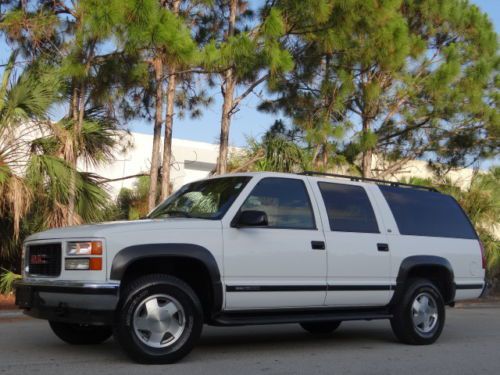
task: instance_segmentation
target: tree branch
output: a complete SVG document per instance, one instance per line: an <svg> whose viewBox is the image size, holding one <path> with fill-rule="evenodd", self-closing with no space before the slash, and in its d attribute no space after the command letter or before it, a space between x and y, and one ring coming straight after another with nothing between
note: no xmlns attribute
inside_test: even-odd
<svg viewBox="0 0 500 375"><path fill-rule="evenodd" d="M131 175L118 178L110 179L105 178L98 182L98 184L104 184L106 183L120 181L128 179L140 177L149 176L149 173L138 173L140 174Z"/></svg>
<svg viewBox="0 0 500 375"><path fill-rule="evenodd" d="M271 73L267 73L252 83L241 95L234 99L232 109L231 107L231 112L235 110L236 107L240 104L242 100L250 94L256 87L269 78L270 74Z"/></svg>

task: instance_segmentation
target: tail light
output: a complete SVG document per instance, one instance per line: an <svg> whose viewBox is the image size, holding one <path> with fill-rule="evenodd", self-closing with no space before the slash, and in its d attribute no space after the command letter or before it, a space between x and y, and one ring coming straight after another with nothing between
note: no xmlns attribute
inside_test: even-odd
<svg viewBox="0 0 500 375"><path fill-rule="evenodd" d="M479 243L480 247L482 262L482 268L485 269L486 269L486 264L487 266L485 251L483 243L480 240Z"/></svg>

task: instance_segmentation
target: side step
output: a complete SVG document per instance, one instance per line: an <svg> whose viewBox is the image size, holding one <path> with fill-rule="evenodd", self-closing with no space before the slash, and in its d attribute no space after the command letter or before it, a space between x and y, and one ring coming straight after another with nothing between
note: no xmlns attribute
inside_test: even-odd
<svg viewBox="0 0 500 375"><path fill-rule="evenodd" d="M255 325L280 324L306 322L338 321L361 320L390 319L392 315L387 308L381 308L377 309L359 309L353 310L341 309L301 310L295 309L291 310L269 311L257 311L259 310L240 312L224 312L213 317L211 324L219 326L232 326Z"/></svg>

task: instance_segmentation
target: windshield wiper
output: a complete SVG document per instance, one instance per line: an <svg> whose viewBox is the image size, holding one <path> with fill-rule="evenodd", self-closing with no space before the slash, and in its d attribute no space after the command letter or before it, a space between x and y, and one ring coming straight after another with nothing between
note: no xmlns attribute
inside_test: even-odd
<svg viewBox="0 0 500 375"><path fill-rule="evenodd" d="M180 210L169 210L164 212L163 212L161 216L166 215L170 215L170 216L174 215L188 218L192 218L192 216L188 213L184 211Z"/></svg>

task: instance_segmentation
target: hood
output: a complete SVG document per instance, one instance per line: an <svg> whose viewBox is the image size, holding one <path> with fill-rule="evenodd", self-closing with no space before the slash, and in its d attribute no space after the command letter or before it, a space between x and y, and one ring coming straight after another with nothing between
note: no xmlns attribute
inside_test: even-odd
<svg viewBox="0 0 500 375"><path fill-rule="evenodd" d="M128 232L139 232L161 230L194 229L221 229L221 222L217 220L209 220L189 218L166 218L164 219L149 219L133 221L124 221L106 222L97 224L73 226L53 229L33 234L26 239L26 242L39 240L66 239L70 238L75 239L102 238L119 233Z"/></svg>

